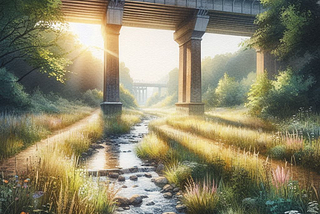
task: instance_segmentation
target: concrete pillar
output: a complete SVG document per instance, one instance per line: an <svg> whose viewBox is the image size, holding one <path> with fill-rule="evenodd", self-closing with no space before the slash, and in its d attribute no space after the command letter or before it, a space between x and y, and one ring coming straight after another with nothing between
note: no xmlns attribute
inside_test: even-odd
<svg viewBox="0 0 320 214"><path fill-rule="evenodd" d="M260 49L256 49L256 58L257 56L256 65L256 69L257 75L263 74L266 70L268 72L268 76L269 78L273 78L278 72L278 71L280 68L280 64L272 54L265 52Z"/></svg>
<svg viewBox="0 0 320 214"><path fill-rule="evenodd" d="M202 103L201 92L201 43L202 37L206 31L207 25L209 21L209 16L205 15L207 13L203 10L199 10L197 15L193 16L179 25L174 34L174 39L179 45L179 83L178 102L176 105L178 111L190 115L200 115L204 113L204 103Z"/></svg>
<svg viewBox="0 0 320 214"><path fill-rule="evenodd" d="M119 34L122 24L123 11L123 7L122 3L117 3L110 1L102 29L104 36L104 78L103 103L100 104L104 114L114 114L121 113L122 107L122 103L120 102L119 79Z"/></svg>

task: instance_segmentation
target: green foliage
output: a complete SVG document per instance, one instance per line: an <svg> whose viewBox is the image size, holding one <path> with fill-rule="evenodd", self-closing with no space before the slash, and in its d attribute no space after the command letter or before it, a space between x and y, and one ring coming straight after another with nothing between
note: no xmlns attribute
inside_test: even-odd
<svg viewBox="0 0 320 214"><path fill-rule="evenodd" d="M213 58L208 57L202 60L202 91L205 92L210 88L213 89L217 87L219 81L224 75L226 73L231 77L235 79L235 81L240 81L244 78L251 72L255 72L256 68L256 55L255 50L244 50L242 49L237 52L233 54L229 54L217 55Z"/></svg>
<svg viewBox="0 0 320 214"><path fill-rule="evenodd" d="M32 0L3 0L1 3L1 10L0 29L2 29L0 33L0 68L4 67L18 59L24 59L29 65L33 67L32 70L25 73L26 75L36 69L59 81L63 82L66 71L65 67L72 62L65 57L67 53L60 47L59 42L66 40L72 36L65 32L63 23L62 14L60 8L61 2L58 0L48 0L44 1Z"/></svg>
<svg viewBox="0 0 320 214"><path fill-rule="evenodd" d="M156 104L162 100L163 99L157 91L156 93L155 93L150 97L148 99L146 103L146 106L152 106Z"/></svg>
<svg viewBox="0 0 320 214"><path fill-rule="evenodd" d="M134 96L126 89L121 85L120 86L120 100L122 103L124 107L129 108L137 108L138 106L137 102L136 101Z"/></svg>
<svg viewBox="0 0 320 214"><path fill-rule="evenodd" d="M83 95L83 101L90 106L95 107L99 106L101 104L103 97L102 91L100 91L96 89L90 90L90 89L86 91Z"/></svg>
<svg viewBox="0 0 320 214"><path fill-rule="evenodd" d="M213 106L217 106L218 104L218 98L216 92L215 94L215 89L214 89L210 87L209 87L205 93L203 95L203 102L204 102L206 106L212 107Z"/></svg>
<svg viewBox="0 0 320 214"><path fill-rule="evenodd" d="M257 79L256 83L253 84L248 94L248 103L246 103L246 107L250 108L249 109L249 113L252 115L260 115L263 110L268 103L267 103L266 99L269 94L272 87L272 83L271 82L268 78L266 71L264 74L260 75Z"/></svg>
<svg viewBox="0 0 320 214"><path fill-rule="evenodd" d="M249 46L254 47L258 47L264 50L272 53L282 59L288 59L293 58L297 55L303 56L306 52L313 53L319 49L320 45L319 39L320 33L318 30L320 26L318 19L320 12L320 6L317 4L318 0L263 0L262 3L267 10L263 13L259 14L256 21L258 25L258 29L250 40L249 42Z"/></svg>
<svg viewBox="0 0 320 214"><path fill-rule="evenodd" d="M168 88L168 93L169 97L171 95L178 95L178 91L179 75L179 69L177 68L174 69L169 72L169 79L167 84Z"/></svg>
<svg viewBox="0 0 320 214"><path fill-rule="evenodd" d="M180 163L179 163L172 166L166 168L164 172L165 177L168 179L169 183L173 183L181 188L184 187L184 186L188 180L189 179L191 178L192 168L189 167Z"/></svg>
<svg viewBox="0 0 320 214"><path fill-rule="evenodd" d="M133 91L133 80L130 75L130 71L129 68L126 67L124 62L121 62L119 66L119 70L120 82L124 88L128 90L132 93Z"/></svg>
<svg viewBox="0 0 320 214"><path fill-rule="evenodd" d="M31 95L31 99L32 111L37 113L41 112L50 113L56 113L60 112L59 108L57 106L56 100L54 101L50 99L49 98L50 95L46 95L38 89ZM55 96L53 95L51 94L51 96Z"/></svg>
<svg viewBox="0 0 320 214"><path fill-rule="evenodd" d="M308 91L310 87L313 83L313 78L304 79L302 76L293 73L291 69L286 69L288 70L282 72L277 76L275 81L273 81L273 88L271 89L270 94L267 100L268 105L266 107L265 112L266 114L281 117L286 117L290 116L300 108L309 106L308 97Z"/></svg>
<svg viewBox="0 0 320 214"><path fill-rule="evenodd" d="M250 90L248 100L250 101L245 105L249 108L249 112L253 115L274 116L283 118L290 116L296 112L299 108L303 107L307 107L309 105L308 98L308 90L312 85L314 81L311 77L305 79L301 76L292 72L290 68L285 71L281 72L273 82L269 80L266 73L260 76L255 84L253 84Z"/></svg>
<svg viewBox="0 0 320 214"><path fill-rule="evenodd" d="M242 199L247 197L250 196L250 192L253 188L252 182L249 173L246 169L240 168L236 168L232 173L231 181L232 185L233 194L235 195L235 199L238 200L242 200Z"/></svg>
<svg viewBox="0 0 320 214"><path fill-rule="evenodd" d="M226 74L225 74L223 78L219 80L219 82L215 92L217 98L218 106L232 106L241 104L244 100L244 98L243 89L240 84Z"/></svg>
<svg viewBox="0 0 320 214"><path fill-rule="evenodd" d="M284 158L286 154L286 149L284 145L278 145L270 149L270 153L269 151L271 157L273 158L280 159L284 159Z"/></svg>
<svg viewBox="0 0 320 214"><path fill-rule="evenodd" d="M30 98L28 94L24 92L24 90L23 86L16 82L16 77L12 74L6 71L7 70L3 68L1 69L0 70L0 107L3 109L8 109L12 110L13 108L16 109L25 110L29 108L30 106Z"/></svg>

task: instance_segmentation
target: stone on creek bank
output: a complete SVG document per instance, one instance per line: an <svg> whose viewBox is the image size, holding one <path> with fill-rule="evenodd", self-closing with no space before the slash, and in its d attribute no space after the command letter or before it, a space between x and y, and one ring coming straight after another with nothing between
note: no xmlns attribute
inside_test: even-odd
<svg viewBox="0 0 320 214"><path fill-rule="evenodd" d="M139 195L133 195L129 200L131 205L138 205L142 203L142 197Z"/></svg>
<svg viewBox="0 0 320 214"><path fill-rule="evenodd" d="M119 175L118 180L120 182L121 182L125 181L125 177L121 175Z"/></svg>
<svg viewBox="0 0 320 214"><path fill-rule="evenodd" d="M186 209L186 205L182 204L180 204L176 206L177 211L180 212L187 210Z"/></svg>
<svg viewBox="0 0 320 214"><path fill-rule="evenodd" d="M108 177L111 178L117 179L119 176L119 174L117 173L112 173L114 172L110 173L109 173Z"/></svg>
<svg viewBox="0 0 320 214"><path fill-rule="evenodd" d="M161 213L164 214L177 214L174 212L163 212L165 213Z"/></svg>
<svg viewBox="0 0 320 214"><path fill-rule="evenodd" d="M117 205L121 207L125 207L130 205L130 200L128 198L119 196L114 199Z"/></svg>
<svg viewBox="0 0 320 214"><path fill-rule="evenodd" d="M165 192L169 192L173 190L173 188L170 184L166 184L163 188L162 191Z"/></svg>
<svg viewBox="0 0 320 214"><path fill-rule="evenodd" d="M167 184L168 182L168 180L164 177L158 177L151 180L152 181L157 185L160 186L163 186Z"/></svg>
<svg viewBox="0 0 320 214"><path fill-rule="evenodd" d="M167 199L172 198L172 193L171 192L167 192L163 194L164 198L169 198Z"/></svg>

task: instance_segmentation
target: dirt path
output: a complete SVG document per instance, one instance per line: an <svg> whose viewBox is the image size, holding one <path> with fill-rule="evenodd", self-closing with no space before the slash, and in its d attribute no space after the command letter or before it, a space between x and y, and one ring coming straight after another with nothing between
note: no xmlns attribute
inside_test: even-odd
<svg viewBox="0 0 320 214"><path fill-rule="evenodd" d="M30 163L37 158L38 153L39 149L43 148L47 145L51 143L55 142L62 138L62 136L71 133L69 132L74 132L80 129L89 122L96 119L98 116L99 118L100 109L96 109L91 115L86 117L75 123L65 128L56 131L45 139L42 140L38 142L17 154L15 156L5 160L0 164L0 172L4 172L6 176L7 175L13 175L20 174L26 171L27 170L28 162L30 166Z"/></svg>
<svg viewBox="0 0 320 214"><path fill-rule="evenodd" d="M284 168L287 164L287 166L290 170L290 175L292 178L292 180L299 181L299 184L304 186L307 185L313 184L317 189L320 189L320 175L314 171L307 169L304 168L300 166L293 165L284 161L278 160L269 160L270 165L271 169L275 169L279 166L283 166ZM161 129L167 133L169 133L185 137L191 136L211 143L214 144L219 147L230 148L219 143L213 140L197 135L177 129L176 129L169 125L163 125L159 127ZM258 157L260 161L265 162L266 160L266 156L260 155Z"/></svg>

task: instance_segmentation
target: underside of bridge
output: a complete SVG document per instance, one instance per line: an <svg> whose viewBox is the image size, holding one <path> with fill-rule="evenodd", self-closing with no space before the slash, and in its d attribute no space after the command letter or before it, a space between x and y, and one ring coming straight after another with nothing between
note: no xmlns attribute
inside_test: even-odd
<svg viewBox="0 0 320 214"><path fill-rule="evenodd" d="M171 30L175 31L174 38L179 45L179 100L176 105L178 110L187 114L203 114L204 110L204 105L201 100L201 39L205 32L212 33L242 36L251 36L255 29L254 21L255 15L263 11L259 1L257 0L62 0L62 9L67 20L71 22L76 22L96 24L101 24L105 40L104 81L104 101L101 105L103 110L106 114L121 112L122 105L119 98L119 35L121 27L125 26L158 29ZM265 64L263 61L264 54L260 50L259 57L262 61L257 68L260 72L265 70Z"/></svg>

